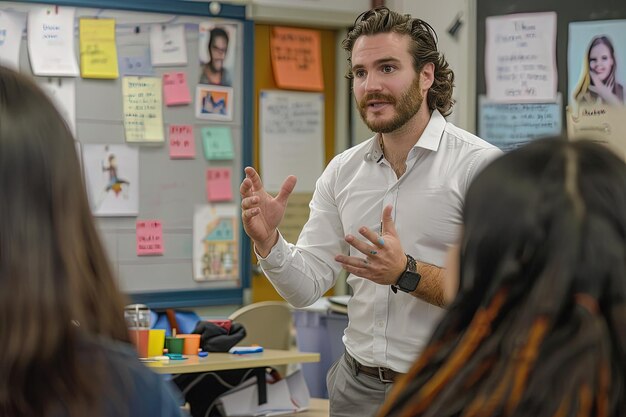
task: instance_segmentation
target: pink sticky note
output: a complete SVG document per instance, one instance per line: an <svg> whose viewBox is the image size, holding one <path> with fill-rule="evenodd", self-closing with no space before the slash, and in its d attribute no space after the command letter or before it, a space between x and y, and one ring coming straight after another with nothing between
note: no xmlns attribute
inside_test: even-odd
<svg viewBox="0 0 626 417"><path fill-rule="evenodd" d="M206 183L207 191L207 197L209 202L222 201L228 201L232 200L231 175L231 168L209 168L206 175L207 185Z"/></svg>
<svg viewBox="0 0 626 417"><path fill-rule="evenodd" d="M169 125L169 135L170 157L172 159L191 159L195 158L196 151L195 150L195 143L193 127L192 125Z"/></svg>
<svg viewBox="0 0 626 417"><path fill-rule="evenodd" d="M165 102L167 106L183 105L191 102L191 97L187 82L186 74L182 72L163 73L163 85Z"/></svg>
<svg viewBox="0 0 626 417"><path fill-rule="evenodd" d="M154 255L162 255L164 252L162 230L162 224L160 220L141 220L136 222L136 234L137 256Z"/></svg>

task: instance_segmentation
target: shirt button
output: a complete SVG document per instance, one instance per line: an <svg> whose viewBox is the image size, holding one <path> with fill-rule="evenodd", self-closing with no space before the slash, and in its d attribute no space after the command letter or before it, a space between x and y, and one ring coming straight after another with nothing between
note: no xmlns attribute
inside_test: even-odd
<svg viewBox="0 0 626 417"><path fill-rule="evenodd" d="M379 321L376 323L377 327L382 327L384 326L384 322L383 321Z"/></svg>

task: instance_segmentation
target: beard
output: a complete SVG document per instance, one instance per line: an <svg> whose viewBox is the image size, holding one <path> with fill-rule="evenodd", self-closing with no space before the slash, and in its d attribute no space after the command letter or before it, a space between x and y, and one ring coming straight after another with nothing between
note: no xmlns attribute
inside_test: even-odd
<svg viewBox="0 0 626 417"><path fill-rule="evenodd" d="M376 133L390 133L404 126L419 110L423 101L423 96L421 92L419 75L417 75L408 90L397 99L393 96L379 93L373 93L365 95L357 104L361 118L370 130ZM389 103L394 107L396 114L389 120L368 120L367 115L367 100L382 100Z"/></svg>

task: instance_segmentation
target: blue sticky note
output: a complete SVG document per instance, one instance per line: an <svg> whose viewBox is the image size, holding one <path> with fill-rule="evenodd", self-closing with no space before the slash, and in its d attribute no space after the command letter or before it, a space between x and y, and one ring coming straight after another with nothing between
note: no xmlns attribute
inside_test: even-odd
<svg viewBox="0 0 626 417"><path fill-rule="evenodd" d="M496 103L487 100L485 96L479 96L479 125L478 136L505 151L514 149L536 138L561 134L562 125L561 116L561 95L559 94L555 103Z"/></svg>
<svg viewBox="0 0 626 417"><path fill-rule="evenodd" d="M143 53L137 54L128 53L124 54L124 51L120 50L119 63L119 71L121 75L128 76L154 76L154 70L152 66L149 48L144 48Z"/></svg>
<svg viewBox="0 0 626 417"><path fill-rule="evenodd" d="M218 127L205 127L201 128L204 153L206 160L230 160L234 158L234 153L231 130L230 127L224 126L220 126Z"/></svg>

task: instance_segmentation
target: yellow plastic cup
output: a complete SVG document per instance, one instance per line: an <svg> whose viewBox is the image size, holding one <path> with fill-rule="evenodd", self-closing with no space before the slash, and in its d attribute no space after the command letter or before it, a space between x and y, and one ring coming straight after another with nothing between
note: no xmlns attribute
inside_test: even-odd
<svg viewBox="0 0 626 417"><path fill-rule="evenodd" d="M163 355L163 352L165 340L165 329L152 329L149 331L148 348L148 357L160 356Z"/></svg>

